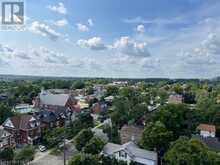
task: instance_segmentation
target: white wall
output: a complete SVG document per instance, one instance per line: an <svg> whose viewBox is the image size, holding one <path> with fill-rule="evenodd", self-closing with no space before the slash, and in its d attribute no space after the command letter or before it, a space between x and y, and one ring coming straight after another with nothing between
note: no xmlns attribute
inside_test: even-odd
<svg viewBox="0 0 220 165"><path fill-rule="evenodd" d="M215 132L204 131L200 131L200 135L204 137L215 137Z"/></svg>

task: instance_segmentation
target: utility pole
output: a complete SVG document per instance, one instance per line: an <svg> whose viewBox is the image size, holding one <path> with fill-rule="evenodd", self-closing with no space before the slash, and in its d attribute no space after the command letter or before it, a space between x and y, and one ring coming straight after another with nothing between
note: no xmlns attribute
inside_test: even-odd
<svg viewBox="0 0 220 165"><path fill-rule="evenodd" d="M65 152L66 148L66 141L64 136L64 151L63 149L64 153L64 165L66 165L66 150ZM65 135L65 132L64 133Z"/></svg>

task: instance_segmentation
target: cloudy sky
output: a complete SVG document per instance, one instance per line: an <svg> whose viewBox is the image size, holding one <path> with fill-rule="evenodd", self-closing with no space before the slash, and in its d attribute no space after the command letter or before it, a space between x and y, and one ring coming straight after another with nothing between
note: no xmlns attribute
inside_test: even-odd
<svg viewBox="0 0 220 165"><path fill-rule="evenodd" d="M206 78L220 76L220 0L125 0L25 0L25 27L23 31L6 31L0 28L0 74L38 75L51 76L102 77L118 77L141 78L157 77L180 78Z"/></svg>

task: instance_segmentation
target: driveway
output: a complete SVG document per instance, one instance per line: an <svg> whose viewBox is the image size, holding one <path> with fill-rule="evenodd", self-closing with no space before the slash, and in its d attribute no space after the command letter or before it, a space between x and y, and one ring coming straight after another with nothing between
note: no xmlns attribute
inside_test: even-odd
<svg viewBox="0 0 220 165"><path fill-rule="evenodd" d="M36 153L35 158L32 162L29 163L29 165L63 165L64 163L63 153L59 155L51 155L50 152L51 151L41 152L40 151ZM75 147L72 143L67 143L66 146L67 146L66 153L66 159L69 160L77 153L77 151Z"/></svg>

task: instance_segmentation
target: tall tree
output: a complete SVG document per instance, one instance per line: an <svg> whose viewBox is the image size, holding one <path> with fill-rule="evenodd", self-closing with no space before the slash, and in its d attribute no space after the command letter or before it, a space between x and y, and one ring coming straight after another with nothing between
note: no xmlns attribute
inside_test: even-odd
<svg viewBox="0 0 220 165"><path fill-rule="evenodd" d="M173 143L173 144L167 152L164 157L165 162L170 165L218 165L220 162L220 156L217 154L208 150L208 149L201 141L194 139L190 139L186 137L182 137Z"/></svg>
<svg viewBox="0 0 220 165"><path fill-rule="evenodd" d="M164 124L159 121L154 122L156 123L151 122L146 125L140 141L140 144L143 148L152 150L156 149L159 153L164 152L169 146L169 144L173 137L171 136L173 136L172 132L167 130Z"/></svg>
<svg viewBox="0 0 220 165"><path fill-rule="evenodd" d="M83 148L89 141L93 136L93 132L89 129L84 129L82 130L78 133L74 139L74 142L77 150L80 151L83 149Z"/></svg>

